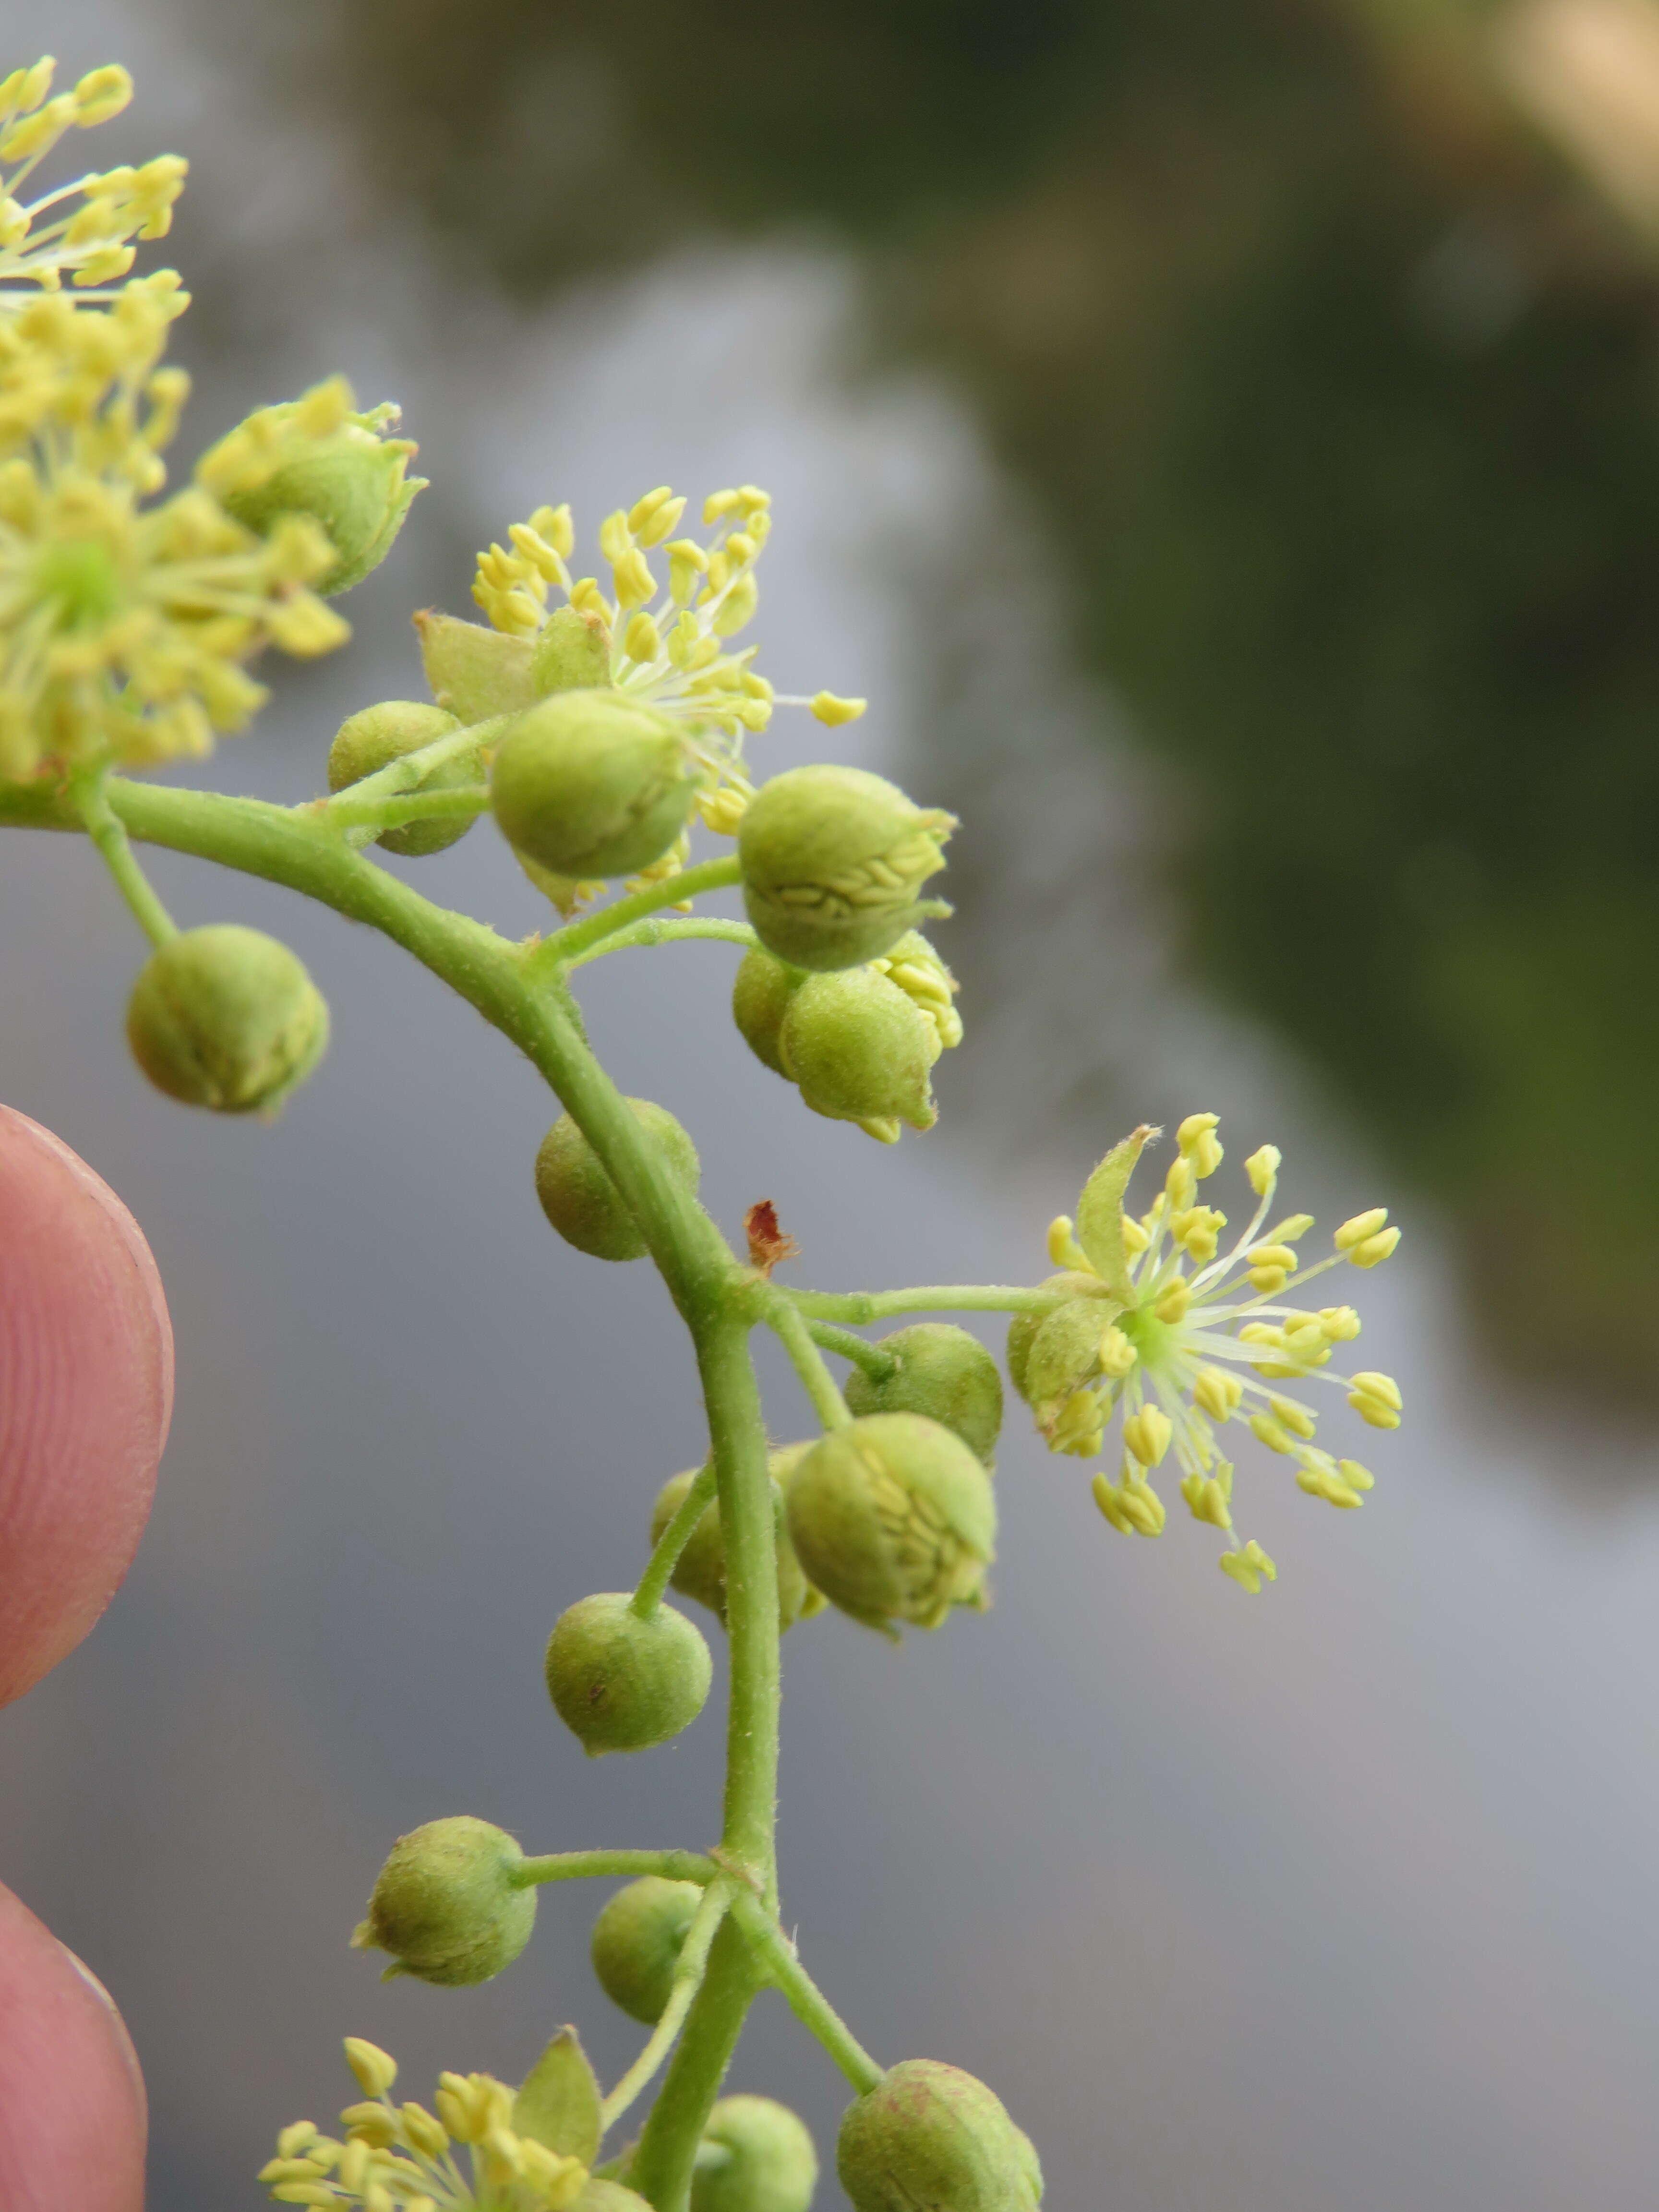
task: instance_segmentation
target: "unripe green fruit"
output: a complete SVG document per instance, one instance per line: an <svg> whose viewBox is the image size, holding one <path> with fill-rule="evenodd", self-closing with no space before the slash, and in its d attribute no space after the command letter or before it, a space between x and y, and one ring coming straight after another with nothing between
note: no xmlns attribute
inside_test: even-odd
<svg viewBox="0 0 1659 2212"><path fill-rule="evenodd" d="M531 644L530 677L538 698L564 691L603 687L611 682L610 643L602 618L566 604L555 609Z"/></svg>
<svg viewBox="0 0 1659 2212"><path fill-rule="evenodd" d="M434 705L392 700L359 711L342 724L331 748L327 767L329 789L335 793L463 726L454 715ZM472 827L472 817L461 816L453 821L429 818L382 831L376 841L386 850L406 857L425 856L452 846ZM475 750L454 757L428 772L415 788L422 791L453 789L478 783L483 775L479 757Z"/></svg>
<svg viewBox="0 0 1659 2212"><path fill-rule="evenodd" d="M812 975L791 996L781 1025L778 1056L810 1107L833 1118L868 1122L902 1121L921 1131L933 1127L937 1117L928 1073L940 1049L938 1030L902 989L867 965L836 973Z"/></svg>
<svg viewBox="0 0 1659 2212"><path fill-rule="evenodd" d="M156 1087L176 1100L228 1114L272 1111L311 1073L323 1055L330 1033L327 1006L297 956L269 935L237 925L215 925L180 933L156 951L141 970L130 999L126 1019L128 1042L143 1072Z"/></svg>
<svg viewBox="0 0 1659 2212"><path fill-rule="evenodd" d="M549 1691L556 1711L592 1755L647 1748L672 1738L697 1717L707 1698L713 1676L708 1645L693 1622L672 1608L660 1604L647 1620L634 1612L629 1593L605 1593L586 1597L562 1614L550 1638L544 1664Z"/></svg>
<svg viewBox="0 0 1659 2212"><path fill-rule="evenodd" d="M892 1374L879 1381L856 1366L847 1378L844 1393L848 1407L855 1415L900 1412L923 1415L955 1431L988 1467L994 1455L1003 1417L1003 1388L994 1360L975 1337L953 1324L922 1323L903 1328L879 1340L879 1348L896 1362Z"/></svg>
<svg viewBox="0 0 1659 2212"><path fill-rule="evenodd" d="M536 1890L512 1880L524 1856L516 1839L490 1823L463 1815L428 1823L398 1839L376 1880L367 1917L352 1940L357 1948L376 1948L390 1952L395 1962L387 1975L405 1974L447 1987L483 1983L513 1962L524 1949L534 1925Z"/></svg>
<svg viewBox="0 0 1659 2212"><path fill-rule="evenodd" d="M556 873L580 879L625 876L650 866L672 847L690 817L702 774L675 722L607 689L558 692L520 717L500 744L492 770L492 799L496 819L511 844Z"/></svg>
<svg viewBox="0 0 1659 2212"><path fill-rule="evenodd" d="M528 641L432 610L424 610L414 617L427 679L437 704L456 714L464 724L471 725L526 711L538 698L530 675L532 648Z"/></svg>
<svg viewBox="0 0 1659 2212"><path fill-rule="evenodd" d="M818 2175L818 2162L811 2134L793 2111L769 2098L738 2094L715 2103L702 2137L691 2185L690 2212L809 2212Z"/></svg>
<svg viewBox="0 0 1659 2212"><path fill-rule="evenodd" d="M753 1053L769 1069L789 1079L780 1050L780 1032L793 995L806 980L805 970L792 967L758 948L749 950L738 967L733 986L732 1011L735 1025Z"/></svg>
<svg viewBox="0 0 1659 2212"><path fill-rule="evenodd" d="M842 2124L837 2150L838 2175L855 2212L1036 2212L1043 2186L1034 2149L990 2088L963 2071L939 2062L903 2061L847 2110Z"/></svg>
<svg viewBox="0 0 1659 2212"><path fill-rule="evenodd" d="M534 1173L538 1199L550 1224L566 1241L591 1256L622 1262L644 1256L648 1246L619 1191L578 1125L567 1114L551 1127L538 1150ZM690 1136L666 1109L649 1101L631 1098L626 1102L661 1154L664 1168L694 1197L700 1180L700 1161Z"/></svg>
<svg viewBox="0 0 1659 2212"><path fill-rule="evenodd" d="M911 1413L884 1413L863 1417L830 1432L805 1453L789 1482L787 1495L789 1530L807 1577L832 1602L866 1625L881 1627L896 1620L929 1628L939 1626L954 1605L982 1605L984 1570L994 1560L997 1517L994 1492L984 1465L961 1437L938 1422Z"/></svg>
<svg viewBox="0 0 1659 2212"><path fill-rule="evenodd" d="M418 448L410 441L382 438L365 417L342 423L311 452L278 470L255 488L223 491L222 502L237 520L264 538L285 514L305 514L320 526L337 555L336 564L314 586L323 595L335 596L361 581L389 552L410 504L426 480L405 478L406 465ZM301 402L264 410L275 416L292 413Z"/></svg>
<svg viewBox="0 0 1659 2212"><path fill-rule="evenodd" d="M592 1930L591 1954L595 1973L607 1996L630 2017L647 2026L655 2026L668 2002L675 1968L702 1893L697 1885L647 1875L617 1892L602 1909Z"/></svg>
<svg viewBox="0 0 1659 2212"><path fill-rule="evenodd" d="M956 823L947 812L918 808L899 788L878 775L842 766L817 765L791 769L763 784L744 814L738 839L746 909L763 945L783 960L811 971L851 969L883 955L924 916L916 896L926 880L944 865L942 846Z"/></svg>
<svg viewBox="0 0 1659 2212"><path fill-rule="evenodd" d="M726 1626L726 1559L717 1500L712 1500L696 1526L671 1575L672 1587L709 1607ZM780 1631L785 1631L816 1608L811 1589L793 1548L783 1514L779 1511L776 1526ZM651 1518L651 1540L653 1547L661 1538L697 1475L695 1469L672 1477L659 1495ZM781 1491L792 1469L808 1447L796 1444L772 1454L769 1462L774 1484Z"/></svg>
<svg viewBox="0 0 1659 2212"><path fill-rule="evenodd" d="M1017 1314L1010 1323L1005 1354L1010 1378L1018 1395L1029 1401L1029 1364L1031 1349L1048 1315L1039 1312ZM1075 1271L1066 1271L1049 1276L1042 1287L1047 1290L1067 1291L1073 1297L1106 1296L1104 1286L1097 1277ZM1103 1334L1107 1322L1103 1317Z"/></svg>

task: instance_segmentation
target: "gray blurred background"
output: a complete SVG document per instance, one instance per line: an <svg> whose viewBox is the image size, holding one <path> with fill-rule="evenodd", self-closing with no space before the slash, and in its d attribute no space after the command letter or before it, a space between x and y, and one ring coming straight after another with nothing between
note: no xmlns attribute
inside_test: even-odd
<svg viewBox="0 0 1659 2212"><path fill-rule="evenodd" d="M197 295L176 349L198 379L182 460L252 407L344 368L366 403L396 397L432 479L392 559L349 601L355 644L313 669L276 669L276 704L210 768L224 788L305 797L346 712L421 690L410 611L467 603L473 550L543 500L572 499L585 526L651 485L768 484L778 517L755 635L780 688L868 693L849 753L963 813L940 945L963 976L968 1042L939 1068L940 1129L890 1151L808 1115L730 1029L728 948L699 945L606 961L583 979L594 1041L625 1088L661 1098L696 1133L717 1219L769 1195L805 1249L791 1279L830 1287L1040 1277L1044 1225L1129 1123L1218 1110L1232 1158L1278 1140L1292 1200L1326 1218L1389 1201L1408 1230L1400 1257L1364 1285L1367 1361L1401 1377L1409 1411L1363 1515L1334 1515L1250 1462L1242 1521L1282 1569L1255 1602L1218 1577L1206 1531L1127 1545L1100 1522L1080 1470L1009 1425L996 1609L895 1650L832 1615L786 1644L785 1904L815 1972L879 2057L944 2057L991 2079L1041 2145L1057 2212L1523 2212L1650 2205L1659 2150L1653 1917L1656 1494L1648 765L1656 724L1653 289L1639 70L1644 10L1199 7L1181 37L1155 9L1048 0L1016 33L977 5L611 11L601 28L557 6L13 4L9 58L127 62L140 97L88 156L186 152L192 181L169 245ZM125 1057L120 1012L143 948L87 849L10 832L0 842L0 1096L62 1133L124 1194L155 1245L179 1332L179 1405L147 1543L100 1631L0 1725L0 1874L110 1984L145 2062L160 2212L251 2206L274 2128L345 2101L342 2033L386 2043L420 2094L441 2066L518 2074L566 2019L612 2075L636 2046L585 1963L599 1887L545 1891L533 1948L483 1991L382 1985L344 1942L394 1835L459 1810L504 1823L532 1849L708 1841L718 1825L719 1701L672 1747L590 1765L547 1711L538 1654L559 1609L636 1574L657 1487L702 1449L689 1358L649 1273L583 1261L547 1231L529 1177L550 1103L502 1041L392 948L278 893L161 856L154 874L180 919L270 927L309 962L336 1016L326 1064L273 1128L194 1117L149 1091ZM843 2092L814 2045L767 1998L732 2078L797 2105L829 2153ZM416 871L422 888L517 933L545 918L489 823ZM781 714L756 749L766 766L818 757L823 737ZM1627 99L1595 109L1578 60L1611 37ZM767 1364L777 1434L808 1425L793 1380Z"/></svg>

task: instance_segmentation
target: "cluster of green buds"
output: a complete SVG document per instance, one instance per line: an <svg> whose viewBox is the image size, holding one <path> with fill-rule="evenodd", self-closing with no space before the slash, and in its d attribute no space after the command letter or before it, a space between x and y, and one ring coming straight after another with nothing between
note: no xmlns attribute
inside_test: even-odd
<svg viewBox="0 0 1659 2212"><path fill-rule="evenodd" d="M1228 1423L1240 1422L1266 1449L1292 1462L1301 1490L1342 1509L1358 1508L1374 1478L1358 1460L1334 1456L1316 1443L1315 1409L1275 1384L1316 1381L1341 1387L1354 1413L1374 1430L1398 1427L1403 1404L1397 1383L1381 1371L1328 1372L1335 1348L1360 1334L1360 1317L1350 1304L1309 1309L1284 1299L1340 1265L1368 1270L1393 1254L1401 1234L1379 1206L1342 1223L1327 1257L1305 1266L1297 1249L1315 1223L1306 1212L1272 1218L1282 1156L1275 1146L1262 1145L1243 1164L1255 1202L1246 1229L1224 1254L1219 1246L1227 1216L1199 1199L1199 1188L1222 1164L1216 1115L1193 1114L1177 1130L1177 1156L1152 1206L1137 1219L1122 1210L1128 1179L1152 1130L1139 1128L1105 1158L1085 1187L1076 1218L1058 1217L1048 1232L1049 1257L1065 1271L1051 1279L1057 1300L1046 1313L1018 1317L1009 1332L1008 1369L1051 1450L1089 1458L1100 1452L1113 1417L1121 1415L1120 1479L1097 1473L1092 1489L1104 1518L1121 1534L1160 1534L1166 1510L1151 1476L1173 1450L1182 1496L1194 1518L1232 1533L1234 1467L1218 1441ZM1218 1564L1243 1589L1255 1594L1278 1571L1259 1543L1235 1539Z"/></svg>
<svg viewBox="0 0 1659 2212"><path fill-rule="evenodd" d="M734 981L732 1011L740 1034L763 1064L798 1086L804 1103L821 1115L854 1122L879 1142L897 1142L902 1124L926 1132L937 1119L930 1073L942 1052L961 1042L963 1025L953 1003L957 983L925 936L907 930L884 955L863 964L828 973L810 973L757 948L745 955Z"/></svg>

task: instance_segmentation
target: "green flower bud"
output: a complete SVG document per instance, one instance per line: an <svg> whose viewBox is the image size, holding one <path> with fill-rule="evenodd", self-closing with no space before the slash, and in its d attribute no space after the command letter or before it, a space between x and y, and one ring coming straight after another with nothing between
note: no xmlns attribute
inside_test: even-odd
<svg viewBox="0 0 1659 2212"><path fill-rule="evenodd" d="M939 2062L902 2062L848 2109L842 2124L837 2150L838 2175L855 2212L1034 2212L1042 2191L1035 2151L991 2090L970 2075Z"/></svg>
<svg viewBox="0 0 1659 2212"><path fill-rule="evenodd" d="M592 1755L647 1748L671 1739L697 1717L707 1698L712 1680L712 1660L706 1641L692 1622L672 1607L660 1604L647 1620L634 1612L629 1593L605 1593L583 1599L560 1617L549 1640L545 1664L548 1689L557 1712Z"/></svg>
<svg viewBox="0 0 1659 2212"><path fill-rule="evenodd" d="M428 609L413 617L428 681L436 702L469 726L505 715L519 714L535 703L538 696L530 676L532 647L526 640Z"/></svg>
<svg viewBox="0 0 1659 2212"><path fill-rule="evenodd" d="M647 2026L655 2026L668 2002L673 1974L686 1935L703 1894L697 1885L647 1875L617 1892L601 1910L592 1931L591 1954L595 1973L606 1995L629 2016Z"/></svg>
<svg viewBox="0 0 1659 2212"><path fill-rule="evenodd" d="M403 1973L444 1986L464 1986L486 1981L517 1959L529 1940L536 1916L536 1891L513 1880L524 1856L515 1839L498 1827L473 1817L461 1816L430 1822L398 1839L376 1880L367 1917L352 1939L355 1948L387 1950L395 1960L385 1978Z"/></svg>
<svg viewBox="0 0 1659 2212"><path fill-rule="evenodd" d="M392 700L359 711L343 721L331 747L327 767L329 789L335 793L463 726L454 715L434 705ZM409 857L429 855L454 843L472 826L472 817L462 816L453 822L430 818L383 831L375 842L389 852ZM428 773L415 787L424 792L458 788L480 782L483 771L477 751L459 754Z"/></svg>
<svg viewBox="0 0 1659 2212"><path fill-rule="evenodd" d="M769 2098L738 2094L718 2101L713 2108L698 2150L690 2191L690 2212L809 2212L817 2179L818 2164L811 2133L793 2112Z"/></svg>
<svg viewBox="0 0 1659 2212"><path fill-rule="evenodd" d="M314 587L327 597L339 594L363 580L387 555L413 500L427 480L405 477L407 465L419 449L413 442L381 434L398 419L397 409L386 405L366 414L351 414L327 434L308 441L294 428L306 401L264 409L230 434L234 440L256 424L268 425L272 453L292 455L257 483L246 482L222 490L222 503L237 520L262 537L267 536L283 515L298 514L320 525L337 557Z"/></svg>
<svg viewBox="0 0 1659 2212"><path fill-rule="evenodd" d="M614 2180L593 2177L589 2179L574 2203L571 2212L653 2212L647 2202L626 2186Z"/></svg>
<svg viewBox="0 0 1659 2212"><path fill-rule="evenodd" d="M868 965L833 973L811 975L790 997L777 1039L780 1059L810 1108L830 1117L857 1121L864 1127L903 1121L924 1132L938 1119L928 1073L940 1050L938 1030L906 992Z"/></svg>
<svg viewBox="0 0 1659 2212"><path fill-rule="evenodd" d="M643 1256L648 1247L616 1185L580 1129L568 1114L552 1126L538 1150L534 1173L538 1196L551 1225L572 1245L592 1256L622 1262ZM630 1099L627 1103L659 1151L665 1170L695 1197L700 1179L700 1161L691 1138L668 1110L647 1100Z"/></svg>
<svg viewBox="0 0 1659 2212"><path fill-rule="evenodd" d="M709 1607L726 1626L726 1560L717 1501L711 1501L693 1530L671 1577L672 1587ZM780 1626L783 1632L821 1607L799 1564L781 1510L781 1492L789 1474L808 1447L796 1444L771 1454L769 1465L773 1480L779 1491L776 1530ZM651 1538L653 1546L659 1540L697 1476L696 1469L673 1476L659 1495L652 1515Z"/></svg>
<svg viewBox="0 0 1659 2212"><path fill-rule="evenodd" d="M789 1079L780 1050L780 1031L792 997L806 978L805 970L790 966L757 948L748 951L738 967L733 986L732 1012L736 1026L755 1055L769 1069Z"/></svg>
<svg viewBox="0 0 1659 2212"><path fill-rule="evenodd" d="M807 1577L835 1605L869 1626L884 1628L894 1620L935 1628L955 1605L982 1606L984 1572L994 1556L997 1511L986 1467L959 1436L933 1419L903 1412L868 1414L829 1433L805 1454L789 1482L787 1496L790 1533Z"/></svg>
<svg viewBox="0 0 1659 2212"><path fill-rule="evenodd" d="M848 767L817 764L787 771L763 785L744 814L738 839L747 913L763 945L779 957L805 969L830 971L852 968L882 956L931 908L916 903L921 886L944 865L942 846L956 822L947 812L917 808L900 789L879 776Z"/></svg>
<svg viewBox="0 0 1659 2212"><path fill-rule="evenodd" d="M880 1382L856 1366L845 1382L845 1401L854 1415L902 1412L922 1415L953 1431L989 1466L1003 1419L1002 1383L994 1358L976 1338L957 1326L921 1322L881 1339L879 1346L895 1363L892 1373Z"/></svg>
<svg viewBox="0 0 1659 2212"><path fill-rule="evenodd" d="M610 640L601 617L567 605L555 608L531 643L530 672L532 684L538 698L564 691L606 687L611 682Z"/></svg>
<svg viewBox="0 0 1659 2212"><path fill-rule="evenodd" d="M1029 1402L1030 1398L1029 1365L1031 1349L1048 1315L1041 1313L1017 1314L1009 1325L1006 1356L1010 1378L1018 1394ZM1076 1297L1107 1295L1097 1278L1074 1271L1065 1271L1048 1277L1042 1286L1046 1290L1065 1290ZM1103 1316L1103 1332L1108 1317Z"/></svg>
<svg viewBox="0 0 1659 2212"><path fill-rule="evenodd" d="M492 795L496 820L510 843L555 872L574 878L610 878L635 873L663 856L690 820L702 775L678 726L667 717L605 689L558 692L520 717L500 744L492 769Z"/></svg>
<svg viewBox="0 0 1659 2212"><path fill-rule="evenodd" d="M328 1008L298 957L276 939L238 925L215 925L181 933L155 951L140 973L129 1001L126 1025L129 1043L143 1072L157 1088L177 1100L224 1113L273 1112L321 1060L329 1036Z"/></svg>

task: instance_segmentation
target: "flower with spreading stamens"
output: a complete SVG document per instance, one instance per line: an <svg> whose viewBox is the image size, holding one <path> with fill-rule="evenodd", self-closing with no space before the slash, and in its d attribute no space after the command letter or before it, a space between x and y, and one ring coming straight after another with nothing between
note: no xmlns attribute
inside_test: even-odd
<svg viewBox="0 0 1659 2212"><path fill-rule="evenodd" d="M1301 1399L1271 1386L1285 1381L1335 1382L1362 1420L1380 1430L1400 1425L1402 1396L1392 1377L1370 1370L1344 1376L1327 1372L1335 1347L1359 1334L1359 1316L1346 1304L1312 1309L1280 1299L1345 1262L1367 1270L1394 1251L1401 1234L1380 1207L1357 1215L1337 1229L1330 1255L1304 1267L1297 1247L1315 1224L1310 1214L1291 1214L1270 1224L1282 1156L1265 1145L1243 1164L1256 1203L1245 1231L1226 1252L1219 1249L1226 1216L1198 1199L1198 1186L1222 1164L1217 1116L1200 1113L1182 1121L1163 1192L1138 1219L1122 1211L1128 1179L1152 1130L1142 1127L1109 1154L1085 1185L1076 1220L1062 1215L1049 1228L1047 1250L1071 1292L1034 1328L1022 1321L1017 1376L1051 1450L1087 1457L1100 1450L1114 1417L1121 1414L1121 1469L1115 1483L1102 1470L1092 1484L1103 1516L1122 1534L1159 1534L1166 1515L1151 1476L1173 1454L1182 1494L1194 1519L1231 1532L1235 1468L1220 1449L1220 1431L1237 1421L1269 1451L1292 1462L1301 1490L1342 1509L1358 1508L1374 1478L1358 1460L1334 1457L1316 1443L1317 1414ZM1258 1544L1236 1542L1219 1564L1235 1582L1255 1593L1277 1570Z"/></svg>

